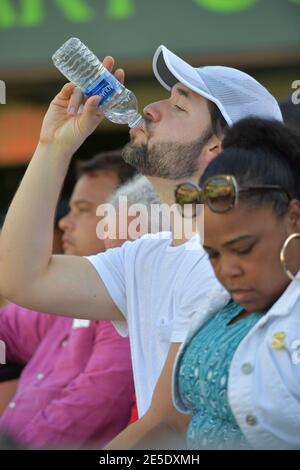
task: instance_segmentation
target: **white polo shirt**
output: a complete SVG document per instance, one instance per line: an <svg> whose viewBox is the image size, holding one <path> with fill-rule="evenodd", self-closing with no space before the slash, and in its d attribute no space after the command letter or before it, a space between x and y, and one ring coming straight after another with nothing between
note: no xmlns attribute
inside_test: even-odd
<svg viewBox="0 0 300 470"><path fill-rule="evenodd" d="M205 314L207 310L214 311L227 303L229 296L216 279L207 256L197 237L178 247L173 246L170 232L147 235L134 242L127 242L121 247L87 258L94 266L115 303L124 316L127 322L113 322L121 335L129 334L139 418L146 412L150 405L154 389L166 359L171 343L181 343L185 340L191 320L195 313Z"/></svg>

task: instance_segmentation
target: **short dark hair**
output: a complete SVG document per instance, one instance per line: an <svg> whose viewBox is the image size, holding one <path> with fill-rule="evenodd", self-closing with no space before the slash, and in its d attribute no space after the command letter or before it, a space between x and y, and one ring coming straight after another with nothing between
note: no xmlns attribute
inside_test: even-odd
<svg viewBox="0 0 300 470"><path fill-rule="evenodd" d="M240 121L228 129L223 140L223 151L210 163L201 177L200 184L203 184L206 179L217 174L229 174L234 176L239 184L249 186L258 184L279 185L295 199L300 199L300 132L287 126L280 122L254 118L247 118ZM289 203L285 194L277 191L271 192L256 192L246 193L243 198L247 203L258 205L265 203L272 204L277 215L281 217L287 210Z"/></svg>
<svg viewBox="0 0 300 470"><path fill-rule="evenodd" d="M122 157L122 149L117 150L109 151L99 153L94 156L88 160L76 161L76 173L77 179L84 175L92 176L101 171L109 171L113 172L117 174L120 185L126 182L134 176L138 172L135 168L124 161Z"/></svg>
<svg viewBox="0 0 300 470"><path fill-rule="evenodd" d="M228 126L228 125L226 121L221 112L215 103L209 100L208 101L208 107L211 118L211 124L212 122L211 129L213 134L219 136L223 135Z"/></svg>

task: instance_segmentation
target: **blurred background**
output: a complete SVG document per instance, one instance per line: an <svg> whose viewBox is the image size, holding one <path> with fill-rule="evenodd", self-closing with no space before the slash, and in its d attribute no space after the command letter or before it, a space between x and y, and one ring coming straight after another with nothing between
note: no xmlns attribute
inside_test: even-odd
<svg viewBox="0 0 300 470"><path fill-rule="evenodd" d="M0 0L0 83L2 92L0 102L0 213L4 214L36 146L42 118L50 101L66 80L53 66L51 56L58 47L71 36L77 36L102 59L106 54L114 55L118 66L123 67L127 74L126 86L135 92L141 109L148 103L166 97L167 93L154 78L151 66L153 54L158 45L163 44L195 66L208 65L227 65L237 67L251 74L269 89L279 101L293 93L292 83L300 78L300 0ZM85 159L100 151L120 147L128 141L128 128L105 121L87 141L78 152L75 158ZM63 195L67 198L72 188L75 174L71 168Z"/></svg>

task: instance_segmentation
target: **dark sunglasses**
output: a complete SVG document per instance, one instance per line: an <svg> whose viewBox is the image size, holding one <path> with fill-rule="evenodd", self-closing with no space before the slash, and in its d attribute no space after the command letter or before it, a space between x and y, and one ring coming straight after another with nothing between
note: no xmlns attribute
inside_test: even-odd
<svg viewBox="0 0 300 470"><path fill-rule="evenodd" d="M239 198L239 194L243 192L256 191L279 191L285 194L288 198L289 201L291 198L290 194L279 185L263 185L239 186L234 176L230 175L217 175L207 179L204 183L201 189L197 184L189 182L180 184L175 188L175 199L176 203L182 206L186 204L192 204L196 206L198 204L207 204L212 211L218 213L223 213L228 211L237 205Z"/></svg>

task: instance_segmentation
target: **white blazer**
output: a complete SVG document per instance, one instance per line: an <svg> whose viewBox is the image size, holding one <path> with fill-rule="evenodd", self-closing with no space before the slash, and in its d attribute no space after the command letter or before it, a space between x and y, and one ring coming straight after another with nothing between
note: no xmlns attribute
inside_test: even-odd
<svg viewBox="0 0 300 470"><path fill-rule="evenodd" d="M294 280L271 308L255 325L243 339L234 354L229 371L227 394L231 409L240 428L250 444L257 449L300 449L300 281ZM209 310L206 315L200 319L196 317L186 341L181 347L178 353L173 372L173 401L177 409L185 414L190 413L180 399L175 378L178 373L179 361L191 337L212 314Z"/></svg>

